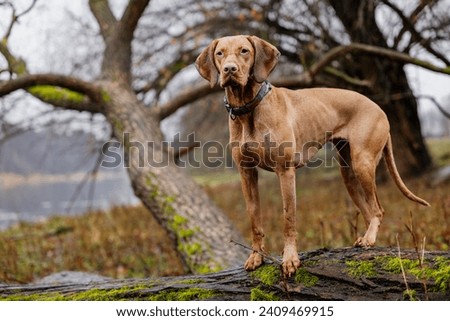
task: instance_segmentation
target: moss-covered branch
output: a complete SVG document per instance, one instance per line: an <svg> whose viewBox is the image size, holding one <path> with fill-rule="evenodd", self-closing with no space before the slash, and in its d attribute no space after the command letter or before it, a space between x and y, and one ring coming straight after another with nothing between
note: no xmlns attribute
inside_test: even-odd
<svg viewBox="0 0 450 321"><path fill-rule="evenodd" d="M3 38L0 43L0 52L6 60L8 64L8 69L11 75L16 75L16 77L0 82L0 97L5 96L17 90L22 89L26 90L34 96L44 102L61 108L98 113L102 111L102 107L105 101L105 93L97 86L93 84L74 77L54 74L29 74L25 61L17 57L9 50L7 38Z"/></svg>
<svg viewBox="0 0 450 321"><path fill-rule="evenodd" d="M86 284L5 286L0 286L0 300L131 300L203 300L207 299L222 300L373 300L450 300L450 252L425 252L424 260L419 263L417 253L412 250L403 250L399 259L397 249L377 248L366 250L358 248L347 248L334 250L318 250L300 254L303 265L291 279L287 280L282 278L278 265L266 264L253 272L247 272L241 267L211 274L153 279L110 281Z"/></svg>
<svg viewBox="0 0 450 321"><path fill-rule="evenodd" d="M16 90L23 89L37 98L47 103L60 107L73 110L94 112L97 113L102 112L102 106L105 102L105 95L101 88L91 83L70 76L51 74L37 74L31 75L25 74L14 79L0 82L0 97L7 95Z"/></svg>

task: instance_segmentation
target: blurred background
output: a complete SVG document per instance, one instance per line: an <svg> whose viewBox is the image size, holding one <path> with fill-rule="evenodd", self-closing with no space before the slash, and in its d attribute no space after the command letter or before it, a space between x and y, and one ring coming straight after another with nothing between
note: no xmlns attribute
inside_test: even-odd
<svg viewBox="0 0 450 321"><path fill-rule="evenodd" d="M386 56L356 52L343 55L324 68L311 85L347 88L363 93L379 104L387 114L391 122L397 164L403 177L417 194L433 203L433 213L405 206L390 183L383 184L380 193L387 212L397 215L381 237L382 245L393 245L396 233L403 232L405 245L414 246L409 230L428 239L427 246L448 251L450 239L450 199L448 194L450 154L450 1L338 0L281 0L237 1L150 0L139 20L132 42L131 68L132 88L138 100L150 109L170 103L181 93L204 85L192 64L199 53L213 38L237 34L254 34L276 45L282 53L279 64L272 76L274 83L306 71L333 48L354 43L362 43L391 50L429 63L425 68ZM101 147L113 138L112 127L102 114L76 111L37 99L29 92L17 91L0 99L0 228L3 240L0 246L1 267L0 278L8 282L26 282L55 270L70 269L97 271L115 277L182 273L181 265L165 244L164 235L135 195L127 171L122 164L114 168L101 167ZM26 63L28 74L51 73L74 76L89 82L101 77L105 44L88 1L50 0L0 0L0 35L4 41L0 56L0 81L6 81L15 77L9 54ZM325 246L349 246L362 220L351 205L335 168L322 168L317 170L305 169L299 173L299 206L303 249ZM227 115L222 105L222 92L204 90L186 104L174 109L160 124L166 141L171 141L177 133L186 138L192 131L199 142L216 141L225 146L228 140ZM244 234L248 234L248 225L239 226L245 209L240 191L239 179L234 169L201 167L186 169ZM281 205L276 181L269 175L262 176L263 201L269 229L277 229ZM119 18L130 1L109 0L109 6L114 16ZM113 230L95 232L98 237L74 235L74 231L90 229L93 224ZM92 254L92 259L104 257L105 262L93 263L87 258L91 239L102 254ZM75 247L73 238L81 239L80 256L67 258L67 247ZM331 225L328 212L344 213L343 227ZM27 255L41 261L43 256L52 262L38 268L36 262L20 261ZM180 159L195 158L202 161L201 149L194 148ZM317 181L317 187L311 191L302 190L302 181ZM129 250L123 248L131 237L137 241ZM279 245L275 234L270 247L276 250ZM330 188L339 192L331 196L326 193ZM123 240L112 240L112 235L119 235ZM27 224L23 222L37 222L42 225ZM75 221L80 215L85 222ZM387 180L380 174L380 182Z"/></svg>

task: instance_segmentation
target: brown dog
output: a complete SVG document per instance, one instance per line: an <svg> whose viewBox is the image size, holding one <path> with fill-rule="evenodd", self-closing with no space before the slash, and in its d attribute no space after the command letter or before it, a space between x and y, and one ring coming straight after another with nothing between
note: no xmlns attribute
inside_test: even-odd
<svg viewBox="0 0 450 321"><path fill-rule="evenodd" d="M354 246L370 247L374 245L384 211L378 200L375 182L375 169L383 154L388 168L398 187L406 197L425 206L430 204L411 193L401 180L394 161L388 120L381 108L372 101L356 92L339 89L304 89L295 91L271 86L266 80L277 63L280 53L274 46L256 36L234 36L217 39L204 49L196 61L196 66L201 76L209 81L212 88L218 82L225 91L225 104L230 114L229 126L233 160L239 167L243 192L252 226L252 252L245 264L245 269L253 270L262 264L263 258L261 254L264 250L262 221L260 212L257 182L257 167L275 172L279 178L283 202L284 228L283 272L286 277L292 275L300 265L296 245L295 211L296 205L295 169L304 166L325 142L330 141L336 145L339 154L341 172L350 196L363 215L367 228L365 235L357 239Z"/></svg>

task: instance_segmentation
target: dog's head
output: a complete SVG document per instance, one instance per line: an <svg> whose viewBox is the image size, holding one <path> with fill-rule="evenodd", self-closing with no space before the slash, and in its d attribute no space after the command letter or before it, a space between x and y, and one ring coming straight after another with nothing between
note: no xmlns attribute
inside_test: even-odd
<svg viewBox="0 0 450 321"><path fill-rule="evenodd" d="M255 36L232 36L213 40L209 46L205 48L196 60L195 65L201 76L210 82L211 87L214 87L219 79L219 85L223 88L230 86L238 86L245 87L251 78L260 83L266 80L276 65L280 54L276 47L265 41Z"/></svg>

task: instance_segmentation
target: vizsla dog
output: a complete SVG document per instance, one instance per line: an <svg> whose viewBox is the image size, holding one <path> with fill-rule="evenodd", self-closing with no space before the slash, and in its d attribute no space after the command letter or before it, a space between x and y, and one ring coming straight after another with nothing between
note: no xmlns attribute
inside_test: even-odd
<svg viewBox="0 0 450 321"><path fill-rule="evenodd" d="M214 40L197 58L196 66L201 76L210 82L212 88L218 82L225 91L225 105L230 114L229 126L233 160L239 167L243 192L252 228L252 252L245 263L245 269L253 270L262 265L264 248L263 241L264 236L260 211L257 182L258 178L257 167L275 172L279 178L283 202L284 227L283 274L290 277L300 265L296 244L296 203L295 170L305 165L323 144L329 141L335 144L339 155L341 173L350 196L363 215L367 229L366 233L355 241L354 246L369 247L374 245L384 212L376 194L375 175L376 167L382 155L397 186L406 197L425 206L430 206L427 202L413 194L404 184L396 168L394 160L388 119L380 107L363 95L348 90L324 88L293 90L271 86L267 79L277 63L280 53L274 46L256 36L232 36Z"/></svg>

